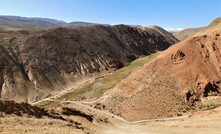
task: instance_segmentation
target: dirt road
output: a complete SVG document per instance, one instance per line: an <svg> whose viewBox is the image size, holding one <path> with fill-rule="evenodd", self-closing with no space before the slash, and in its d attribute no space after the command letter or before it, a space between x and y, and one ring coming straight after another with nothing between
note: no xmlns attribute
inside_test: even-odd
<svg viewBox="0 0 221 134"><path fill-rule="evenodd" d="M71 86L65 90L62 91L57 94L51 96L44 99L40 100L36 102L35 102L29 104L36 105L40 103L45 101L49 101L57 98L62 96L67 93L72 91L82 85L89 83L93 83L96 79L107 76L113 74L111 73L107 73L109 74L105 74L92 77L85 79L82 80L76 83L72 86Z"/></svg>

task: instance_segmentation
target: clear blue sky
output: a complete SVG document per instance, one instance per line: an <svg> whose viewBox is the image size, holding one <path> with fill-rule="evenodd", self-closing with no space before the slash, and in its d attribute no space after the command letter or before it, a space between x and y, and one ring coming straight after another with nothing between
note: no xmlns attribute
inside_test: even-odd
<svg viewBox="0 0 221 134"><path fill-rule="evenodd" d="M56 19L63 20L68 22L75 21L81 21L101 23L112 24L126 24L141 25L145 26L150 25L157 25L161 26L165 28L176 28L195 27L207 25L210 21L217 17L221 17L221 0L0 0L0 15L12 15L30 17L43 17Z"/></svg>

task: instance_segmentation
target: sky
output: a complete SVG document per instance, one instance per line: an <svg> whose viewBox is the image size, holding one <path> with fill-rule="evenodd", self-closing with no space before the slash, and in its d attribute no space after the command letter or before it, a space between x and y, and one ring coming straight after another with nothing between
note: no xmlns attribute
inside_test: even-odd
<svg viewBox="0 0 221 134"><path fill-rule="evenodd" d="M217 17L221 17L221 0L0 0L0 15L11 15L27 17L39 17L56 19L66 21L66 22L79 21L99 23L106 24L119 24L140 25L144 26L153 25L157 25L169 29L180 29L184 28L205 26L209 24L213 19Z"/></svg>

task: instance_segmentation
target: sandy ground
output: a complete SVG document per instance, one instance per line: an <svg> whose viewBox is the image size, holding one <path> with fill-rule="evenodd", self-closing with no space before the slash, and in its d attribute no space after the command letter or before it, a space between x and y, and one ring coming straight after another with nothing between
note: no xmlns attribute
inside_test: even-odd
<svg viewBox="0 0 221 134"><path fill-rule="evenodd" d="M84 129L78 129L70 123L64 121L45 118L40 119L23 117L19 117L11 115L9 116L0 116L0 133L7 134L40 134L38 133L45 134L188 134L221 134L221 107L215 109L204 111L195 112L188 115L174 118L169 118L154 120L149 120L137 122L127 122L108 113L95 111L95 121L92 123L80 117L72 116L68 117L74 121L81 122ZM96 121L100 118L109 118L107 123ZM80 107L83 111L87 110L93 113L93 109L88 109L85 107ZM69 104L69 107L77 105L74 104Z"/></svg>
<svg viewBox="0 0 221 134"><path fill-rule="evenodd" d="M115 127L111 128L112 127L101 129L96 133L101 134L188 134L221 134L221 108L217 108L217 109L193 113L186 117L177 118L166 120L152 121L134 124L123 124L115 125Z"/></svg>
<svg viewBox="0 0 221 134"><path fill-rule="evenodd" d="M0 117L0 133L7 134L21 134L25 133L30 134L36 134L40 133L45 134L82 134L86 133L91 134L89 133L102 134L188 134L221 134L221 108L217 108L217 109L199 112L193 113L186 117L186 116L178 118L168 119L164 119L156 121L150 121L139 123L125 123L118 120L112 120L114 124L99 124L95 123L94 125L88 125L89 129L97 129L93 131L85 131L79 130L67 123L62 121L56 120L46 119L35 119L31 118L21 117L10 116L6 118Z"/></svg>

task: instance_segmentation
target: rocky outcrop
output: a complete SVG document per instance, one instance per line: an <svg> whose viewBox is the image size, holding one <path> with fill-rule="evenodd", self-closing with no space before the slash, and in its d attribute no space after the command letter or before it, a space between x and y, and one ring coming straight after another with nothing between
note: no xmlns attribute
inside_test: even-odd
<svg viewBox="0 0 221 134"><path fill-rule="evenodd" d="M19 116L25 115L30 116L37 117L35 118L40 118L44 116L46 116L50 117L50 116L47 111L41 108L34 106L31 105L27 103L16 103L13 101L0 101L0 112L4 113L9 115L12 114Z"/></svg>
<svg viewBox="0 0 221 134"><path fill-rule="evenodd" d="M40 34L29 36L17 33L1 34L0 51L0 64L1 66L0 71L1 99L20 101L27 101L32 102L46 97L56 92L64 89L78 81L82 78L95 74L107 72L121 68L140 56L144 55L148 55L155 52L164 50L177 41L173 36L162 29L158 27L143 28L133 27L123 25L113 26L107 26L98 25L90 27L58 28L49 30Z"/></svg>
<svg viewBox="0 0 221 134"><path fill-rule="evenodd" d="M62 113L63 115L72 116L70 115L75 116L79 116L84 118L91 122L93 122L94 118L93 119L93 115L89 115L89 114L83 112L73 108L66 107L62 107Z"/></svg>

